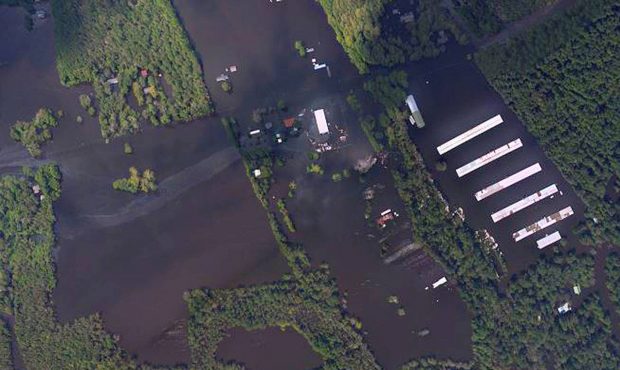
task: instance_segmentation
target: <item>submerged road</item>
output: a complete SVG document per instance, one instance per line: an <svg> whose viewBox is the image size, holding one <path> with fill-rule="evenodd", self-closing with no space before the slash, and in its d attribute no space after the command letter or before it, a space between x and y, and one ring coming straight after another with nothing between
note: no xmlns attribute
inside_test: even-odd
<svg viewBox="0 0 620 370"><path fill-rule="evenodd" d="M119 225L154 212L184 193L194 186L209 180L236 162L241 159L235 147L228 147L217 152L197 163L180 171L173 175L168 177L159 184L157 193L153 195L142 195L128 204L120 208L116 212L101 214L90 214L81 216L83 219L87 219L89 224L95 227L109 227Z"/></svg>

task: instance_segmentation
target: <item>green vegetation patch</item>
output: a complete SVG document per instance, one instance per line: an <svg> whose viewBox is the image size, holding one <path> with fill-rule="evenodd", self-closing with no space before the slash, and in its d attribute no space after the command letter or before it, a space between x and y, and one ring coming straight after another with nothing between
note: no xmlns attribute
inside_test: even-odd
<svg viewBox="0 0 620 370"><path fill-rule="evenodd" d="M479 53L476 59L487 78L521 119L587 206L586 213L587 220L578 231L581 241L588 244L608 241L620 245L620 205L617 198L618 181L620 173L620 102L618 98L620 82L620 35L620 6L608 0L582 1L582 2L562 17L558 17L505 45L491 47Z"/></svg>
<svg viewBox="0 0 620 370"><path fill-rule="evenodd" d="M213 112L202 77L201 68L181 25L169 0L109 1L85 0L52 1L55 25L58 72L62 83L68 87L88 82L94 86L99 112L102 135L106 138L137 132L140 121L147 121L154 125L166 125L173 120L188 121ZM137 107L132 108L127 101L131 90L137 103ZM164 91L165 84L169 85L171 96Z"/></svg>
<svg viewBox="0 0 620 370"><path fill-rule="evenodd" d="M0 317L0 369L7 370L13 369L13 358L11 348L11 343L12 339L8 324L8 323Z"/></svg>
<svg viewBox="0 0 620 370"><path fill-rule="evenodd" d="M27 149L31 156L38 157L42 154L41 146L52 139L52 135L51 128L57 127L57 119L48 108L41 108L36 114L32 121L17 121L11 128L10 134L12 139L22 144Z"/></svg>
<svg viewBox="0 0 620 370"><path fill-rule="evenodd" d="M270 327L290 327L305 337L314 350L322 356L325 362L323 369L380 369L372 354L363 341L362 336L354 329L355 319L348 317L341 312L337 288L325 270L317 270L303 274L299 279L287 278L271 284L226 290L195 290L186 295L190 316L188 327L189 341L192 352L192 367L203 369L222 369L227 367L216 359L215 353L219 344L226 336L228 330L238 326L249 330L258 330Z"/></svg>
<svg viewBox="0 0 620 370"><path fill-rule="evenodd" d="M145 169L140 176L140 172L134 167L130 167L129 170L130 176L127 178L123 178L115 180L112 185L115 190L129 192L133 194L138 192L147 193L153 192L157 190L155 174L151 169Z"/></svg>
<svg viewBox="0 0 620 370"><path fill-rule="evenodd" d="M611 301L615 306L617 312L620 313L620 256L617 252L613 252L608 255L605 264L606 281L605 283L607 288L609 292L609 297Z"/></svg>
<svg viewBox="0 0 620 370"><path fill-rule="evenodd" d="M485 36L499 32L507 23L518 20L540 9L545 6L552 4L559 0L496 0L492 1L484 0L460 0L457 9L459 13L466 22L469 28L478 36Z"/></svg>
<svg viewBox="0 0 620 370"><path fill-rule="evenodd" d="M473 368L470 363L459 362L450 360L441 360L431 357L427 357L413 360L402 366L401 370L469 370Z"/></svg>
<svg viewBox="0 0 620 370"><path fill-rule="evenodd" d="M352 62L361 73L367 73L372 66L392 66L411 60L417 60L423 57L433 57L445 50L444 44L448 41L447 31L463 42L463 36L450 20L446 10L442 8L440 2L433 0L420 0L416 2L416 7L408 14L401 14L411 20L404 22L400 20L401 15L394 15L387 11L392 0L318 0L327 15L328 22L334 30L337 38ZM389 23L390 27L385 26Z"/></svg>

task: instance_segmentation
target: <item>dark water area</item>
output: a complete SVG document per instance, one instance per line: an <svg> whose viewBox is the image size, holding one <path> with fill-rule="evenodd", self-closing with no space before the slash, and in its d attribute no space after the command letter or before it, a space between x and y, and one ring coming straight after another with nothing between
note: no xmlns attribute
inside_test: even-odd
<svg viewBox="0 0 620 370"><path fill-rule="evenodd" d="M369 175L368 184L360 184L352 179L334 185L327 175L320 179L305 175L306 153L311 149L303 135L283 145L281 152L290 157L285 168L276 172L276 193L285 194L288 182L293 179L299 183L298 195L288 203L298 230L292 237L302 242L315 264L325 261L329 264L340 288L347 292L349 311L362 320L369 344L381 364L389 369L395 368L414 356L431 355L466 360L471 357L471 331L469 314L453 288L426 291L426 287L443 275L442 270L426 256L417 254L418 263L389 266L383 263L379 253L378 235L371 235L375 229L369 228L363 216L364 204L362 192L370 184L381 184L387 188L377 196L375 214L387 207L398 207L400 200L394 189L390 172L375 170ZM207 83L217 103L218 112L223 115L235 113L243 128L252 127L248 123L251 109L275 104L278 99L286 99L292 115L305 109L329 107L331 114L336 110L338 123L348 128L349 142L345 149L324 155L322 162L327 174L349 167L372 151L343 99L350 89L360 89L362 81L335 38L319 5L312 1L287 2L275 4L254 0L244 2L242 6L227 2L175 1L178 12L202 61ZM240 71L230 74L234 90L232 95L224 94L214 80L228 65L236 65ZM231 350L241 358L252 355L254 351L241 341L230 341ZM294 40L302 40L317 51L301 59L293 48ZM329 64L332 78L323 71L314 71L309 60L314 57ZM396 314L399 306L387 302L389 295L397 295L407 314L401 317ZM425 336L417 336L425 328L431 332ZM236 113L244 110L248 112L245 116ZM406 229L403 235L411 235Z"/></svg>
<svg viewBox="0 0 620 370"><path fill-rule="evenodd" d="M45 145L43 161L50 160L59 163L63 176L63 194L55 209L58 220L57 287L53 297L60 320L65 321L93 313L101 313L108 330L120 336L122 346L140 360L164 364L187 362L189 357L185 336L186 307L182 297L184 291L202 286L217 287L232 287L242 284L256 284L277 279L288 270L275 245L263 210L254 197L235 148L230 145L221 124L215 119L201 120L171 128L157 129L147 128L140 135L124 138L134 146L135 155L123 155L123 141L118 140L106 145L101 137L96 119L89 118L79 105L78 95L89 92L89 87L65 88L60 85L56 71L52 18L28 33L23 26L23 12L19 9L1 7L0 12L0 45L0 125L0 172L11 173L20 166L41 163L31 159L22 147L12 142L8 134L10 124L19 119L29 120L40 106L65 111L51 143ZM127 176L127 169L133 165L140 169L151 168L155 170L160 186L159 193L151 196L134 196L113 191L110 183L116 178ZM85 118L81 125L74 122L78 114Z"/></svg>
<svg viewBox="0 0 620 370"><path fill-rule="evenodd" d="M220 343L216 355L225 361L233 361L237 363L241 363L250 370L280 370L303 369L312 369L320 367L324 361L312 350L305 338L290 328L285 330L273 327L262 330L250 331L238 328L232 329L228 332L229 336Z"/></svg>
<svg viewBox="0 0 620 370"><path fill-rule="evenodd" d="M275 245L264 214L252 192L235 148L230 145L217 117L168 128L145 128L141 134L104 143L97 122L79 107L78 95L91 92L90 87L62 88L57 79L53 40L53 18L37 26L32 33L23 28L23 11L0 6L0 173L14 172L19 166L38 164L7 135L14 120L31 118L41 105L65 112L52 142L44 147L44 159L59 162L63 175L63 196L55 208L58 219L58 286L53 297L62 322L100 311L109 331L120 335L121 345L140 360L163 364L187 363L189 356L185 335L186 310L182 292L195 287L227 288L276 280L288 270ZM356 175L339 183L331 182L330 174L349 167L372 151L343 99L351 89L360 89L363 82L338 43L319 5L313 0L272 3L265 0L226 1L173 0L204 69L204 77L220 116L235 116L246 130L254 108L273 106L282 98L290 108L279 117L327 106L348 131L349 143L340 150L322 155L325 177L306 175L308 144L305 136L288 141L279 151L289 157L286 166L276 171L275 192L284 197L289 180L296 180L299 190L288 206L298 230L291 238L303 243L315 265L326 261L346 297L348 310L362 321L365 338L382 366L393 370L412 357L430 355L464 361L471 358L471 318L452 283L437 289L425 289L445 273L419 249L393 263L384 263L380 245L388 246L388 254L407 243L412 234L389 171L377 164L361 182ZM436 180L451 205L463 207L470 226L488 229L498 242L512 273L533 263L539 252L535 240L558 229L568 241L567 249L577 244L569 229L583 216L583 206L516 117L508 109L466 55L470 51L452 44L444 56L407 66L411 87L428 127L411 132ZM321 361L298 333L272 328L255 332L233 329L217 351L220 358L243 361L252 369L313 368ZM500 112L506 123L445 155L449 170L442 173L435 172L436 146ZM155 196L136 196L114 192L110 182L125 175L131 166L154 169L161 187ZM494 225L489 214L554 182L564 194L537 204ZM525 147L459 180L455 168L519 136ZM538 161L544 171L478 203L473 192ZM577 214L518 243L512 242L511 233L568 205L572 206ZM380 230L365 221L363 191L369 187L377 189L370 220L389 207L402 215L393 226ZM234 93L224 93L214 79L222 73L229 74ZM315 52L301 59L293 47L294 40L301 40ZM311 59L329 64L329 70L313 70ZM136 154L123 154L123 141L131 142ZM398 296L399 304L388 303L388 296ZM79 114L85 119L81 126L74 121ZM402 317L396 313L400 306L407 312ZM238 72L224 71L233 64Z"/></svg>

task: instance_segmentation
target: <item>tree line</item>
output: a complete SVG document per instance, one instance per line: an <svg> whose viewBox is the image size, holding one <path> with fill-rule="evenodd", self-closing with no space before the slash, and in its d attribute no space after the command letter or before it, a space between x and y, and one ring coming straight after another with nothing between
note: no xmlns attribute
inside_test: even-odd
<svg viewBox="0 0 620 370"><path fill-rule="evenodd" d="M608 242L620 245L620 206L618 199L620 168L620 101L617 97L620 78L620 35L617 31L620 26L620 7L613 1L607 0L579 1L574 8L504 45L493 46L478 53L475 59L489 81L525 124L586 205L586 220L576 231L582 242L588 244Z"/></svg>

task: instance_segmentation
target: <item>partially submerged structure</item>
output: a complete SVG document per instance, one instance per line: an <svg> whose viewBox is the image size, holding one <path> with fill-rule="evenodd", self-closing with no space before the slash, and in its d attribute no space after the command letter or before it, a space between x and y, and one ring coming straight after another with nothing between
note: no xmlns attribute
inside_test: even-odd
<svg viewBox="0 0 620 370"><path fill-rule="evenodd" d="M475 198L480 201L509 187L539 172L543 170L538 162L536 164L529 166L524 169L493 184L475 193Z"/></svg>
<svg viewBox="0 0 620 370"><path fill-rule="evenodd" d="M574 214L572 207L568 206L555 213L544 218L531 225L528 226L514 233L513 234L513 239L517 242L525 238L558 222L563 220L568 217Z"/></svg>
<svg viewBox="0 0 620 370"><path fill-rule="evenodd" d="M425 126L425 122L421 114L413 95L408 95L408 96L405 101L410 111L410 114L409 119L411 123L415 125L419 128L421 128Z"/></svg>

